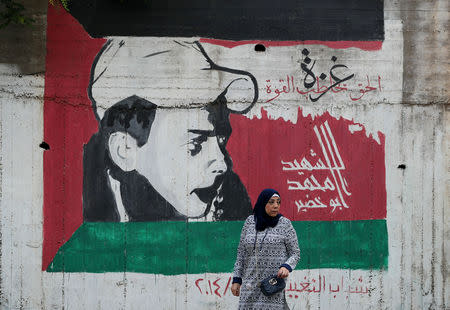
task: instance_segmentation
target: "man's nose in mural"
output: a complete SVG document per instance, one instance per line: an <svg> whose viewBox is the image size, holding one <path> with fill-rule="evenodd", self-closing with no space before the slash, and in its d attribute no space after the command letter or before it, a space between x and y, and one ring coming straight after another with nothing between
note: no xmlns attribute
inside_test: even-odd
<svg viewBox="0 0 450 310"><path fill-rule="evenodd" d="M212 160L208 162L208 166L209 170L210 171L214 174L218 174L219 175L224 173L227 169L223 156L223 155L221 156L219 155L217 160Z"/></svg>

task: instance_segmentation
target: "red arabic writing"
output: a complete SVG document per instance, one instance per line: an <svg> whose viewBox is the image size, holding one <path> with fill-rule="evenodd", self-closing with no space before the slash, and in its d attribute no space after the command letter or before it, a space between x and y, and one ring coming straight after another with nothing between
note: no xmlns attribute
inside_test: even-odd
<svg viewBox="0 0 450 310"><path fill-rule="evenodd" d="M325 276L318 275L318 279L308 279L305 275L304 281L289 283L286 290L287 297L292 298L298 298L301 293L326 293L333 294L335 298L337 293L358 294L367 294L371 291L363 284L363 280L362 276L357 279L357 285L351 285L346 283L342 275L340 282L328 282Z"/></svg>
<svg viewBox="0 0 450 310"><path fill-rule="evenodd" d="M320 293L324 293L333 294L335 298L337 294L368 294L370 291L364 283L363 277L361 275L356 281L356 285L348 284L349 281L342 276L340 281L328 281L325 275L319 275L318 278L307 279L306 275L302 281L288 281L286 288L286 296L289 298L293 298L297 299L301 294ZM224 297L227 294L231 294L231 277L223 278L218 277L213 280L201 278L196 279L194 283L199 293L202 295L216 296L220 298Z"/></svg>
<svg viewBox="0 0 450 310"><path fill-rule="evenodd" d="M331 90L332 93L346 92L352 101L358 101L367 93L373 91L382 91L381 80L381 76L377 76L377 87L373 86L368 75L366 75L366 84L362 83L358 83L358 88L354 89L350 88L347 83L337 84L335 83L330 74L329 81L329 85L325 85L328 83L321 83L320 77L316 77L315 87L305 90L300 89L296 84L293 75L287 75L285 79L278 79L280 85L275 86L270 79L266 80L265 91L268 94L274 94L274 96L266 100L266 102L270 102L279 97L280 95L292 93L304 96L306 100L310 99L308 95L314 94L321 95Z"/></svg>
<svg viewBox="0 0 450 310"><path fill-rule="evenodd" d="M200 293L200 294L211 295L215 295L221 298L228 294L226 293L231 294L231 277L227 278L217 278L213 281L211 280L207 280L203 278L200 278L195 281L195 285Z"/></svg>

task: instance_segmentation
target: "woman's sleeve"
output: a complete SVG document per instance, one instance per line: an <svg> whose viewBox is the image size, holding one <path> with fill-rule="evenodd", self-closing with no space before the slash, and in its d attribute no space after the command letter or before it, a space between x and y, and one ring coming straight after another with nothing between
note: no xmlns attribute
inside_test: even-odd
<svg viewBox="0 0 450 310"><path fill-rule="evenodd" d="M287 229L285 237L285 243L287 251L288 257L288 258L285 263L280 266L280 267L284 267L288 269L290 273L295 268L297 264L300 259L300 250L299 248L297 235L295 230L292 225L291 221L288 221Z"/></svg>
<svg viewBox="0 0 450 310"><path fill-rule="evenodd" d="M237 256L236 261L234 267L233 279L232 283L237 283L242 284L242 277L244 273L245 264L247 256L247 255L244 243L245 235L246 235L249 223L249 219L248 217L243 226L241 233L239 245L237 251Z"/></svg>

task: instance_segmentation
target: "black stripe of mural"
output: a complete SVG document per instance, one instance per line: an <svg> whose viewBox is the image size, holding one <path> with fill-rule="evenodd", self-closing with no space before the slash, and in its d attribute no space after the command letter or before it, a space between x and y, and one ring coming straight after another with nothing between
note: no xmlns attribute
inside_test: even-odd
<svg viewBox="0 0 450 310"><path fill-rule="evenodd" d="M313 40L336 41L346 40L355 41L371 41L384 39L383 0L286 0L282 1L266 0L196 0L192 1L182 0L71 0L69 7L70 13L81 23L92 37L114 36L174 36L188 37L195 36L231 40Z"/></svg>

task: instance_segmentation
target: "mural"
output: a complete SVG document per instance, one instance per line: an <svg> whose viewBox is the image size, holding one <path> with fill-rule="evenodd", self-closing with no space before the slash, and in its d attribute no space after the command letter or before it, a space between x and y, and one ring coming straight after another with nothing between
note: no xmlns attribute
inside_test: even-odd
<svg viewBox="0 0 450 310"><path fill-rule="evenodd" d="M222 67L213 61L199 42L185 42L171 41L156 45L151 40L128 38L108 40L97 56L93 65L89 92L99 124L99 130L90 140L84 150L83 213L85 221L154 221L195 219L224 220L243 220L251 213L252 207L245 188L232 169L232 162L226 148L232 130L229 120L230 113L246 114L258 100L258 86L254 76L245 71ZM168 99L157 98L147 86L155 81L170 88L174 83L188 81L195 78L204 87L222 84L220 89L210 97L199 97L191 91L167 90ZM128 55L126 66L133 69L133 80L138 86L132 86L125 92L120 88L109 88L109 83L120 83L124 55ZM239 111L229 109L226 99L234 96L233 92L248 92L250 99L247 107ZM172 102L183 98L182 107L175 110L171 109L176 103ZM180 63L179 58L189 58L190 64ZM174 79L172 72L176 72L179 77ZM125 98L116 102L111 98Z"/></svg>
<svg viewBox="0 0 450 310"><path fill-rule="evenodd" d="M189 33L189 27L151 21L147 26L130 21L159 16L157 10L123 11L124 19L107 29L102 27L116 18L118 3L98 0L97 6L110 9L85 12L74 3L70 12L49 8L48 47L44 112L45 140L52 148L44 156L44 233L43 270L50 272L134 272L155 274L159 277L190 274L189 287L195 296L229 296L230 278L242 225L262 187L278 188L283 198L282 214L292 220L298 235L302 255L297 272L315 269L331 270L327 276L302 274L302 279L293 277L288 284L288 297L292 299L321 290L332 296L346 285L353 294L366 295L368 286L360 290L368 274L344 278L345 270L383 270L388 268L388 236L386 222L385 138L374 123L340 114L339 106L376 104L396 94L395 66L369 66L353 60L370 58L373 63L387 61L394 48L384 42L383 3L367 1L338 4L351 12L364 11L366 18L354 17L354 23L362 28L354 33L345 27L313 29L303 20L304 31L287 31L281 36L274 28L248 27L237 33L232 25L229 36L223 33L225 20L218 19L218 35L211 34L214 28L204 27ZM291 18L293 25L306 15L313 25L318 21L306 13L319 12L320 8L311 7ZM271 16L270 10L263 10L258 18ZM72 39L61 45L60 39L68 36ZM331 6L326 12L331 13L338 9ZM288 1L286 9L297 4ZM280 26L280 20L271 24Z"/></svg>

